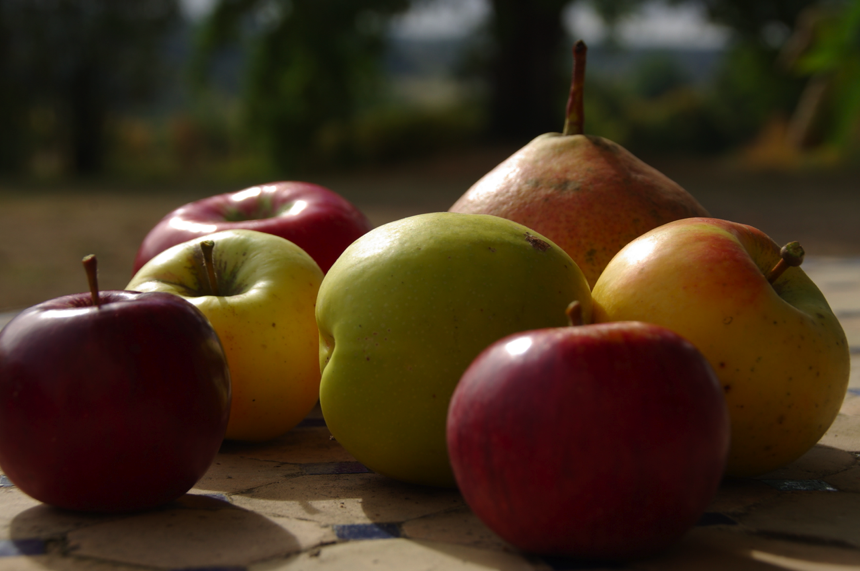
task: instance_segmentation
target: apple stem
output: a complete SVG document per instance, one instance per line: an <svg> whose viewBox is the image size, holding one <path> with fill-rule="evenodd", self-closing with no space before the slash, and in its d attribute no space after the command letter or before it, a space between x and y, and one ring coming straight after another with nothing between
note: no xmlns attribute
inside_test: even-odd
<svg viewBox="0 0 860 571"><path fill-rule="evenodd" d="M571 86L566 111L566 118L564 126L563 135L575 135L584 133L584 120L583 97L586 61L587 47L583 40L579 40L574 44L573 51L573 69Z"/></svg>
<svg viewBox="0 0 860 571"><path fill-rule="evenodd" d="M200 248L203 255L204 266L206 271L210 289L213 295L218 295L218 280L215 272L213 252L215 244L213 240L205 240L200 243Z"/></svg>
<svg viewBox="0 0 860 571"><path fill-rule="evenodd" d="M797 267L801 265L803 261L805 253L799 242L794 241L787 244L780 249L780 260L774 266L767 275L768 282L772 284L782 275L784 271L790 267Z"/></svg>
<svg viewBox="0 0 860 571"><path fill-rule="evenodd" d="M98 284L97 269L97 260L95 255L91 254L86 256L81 260L87 276L88 284L93 304L98 309L100 309L100 300Z"/></svg>
<svg viewBox="0 0 860 571"><path fill-rule="evenodd" d="M571 302L566 309L566 313L568 320L570 326L579 326L583 325L582 310L581 304L578 300L574 300L576 301Z"/></svg>

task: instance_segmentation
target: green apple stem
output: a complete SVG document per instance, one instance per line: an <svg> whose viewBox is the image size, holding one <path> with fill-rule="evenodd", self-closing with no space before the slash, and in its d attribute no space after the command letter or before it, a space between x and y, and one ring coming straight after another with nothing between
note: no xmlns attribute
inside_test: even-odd
<svg viewBox="0 0 860 571"><path fill-rule="evenodd" d="M98 309L100 308L100 300L98 284L97 269L97 260L95 255L91 254L84 257L82 261L87 277L89 289L94 306Z"/></svg>
<svg viewBox="0 0 860 571"><path fill-rule="evenodd" d="M215 244L213 240L205 240L200 243L200 248L202 252L203 256L204 265L206 272L210 289L213 295L218 295L218 280L215 272L213 252Z"/></svg>
<svg viewBox="0 0 860 571"><path fill-rule="evenodd" d="M772 284L781 276L784 271L790 267L797 267L801 265L803 261L805 253L799 242L794 241L787 244L781 248L780 253L781 258L770 271L767 275L768 282Z"/></svg>
<svg viewBox="0 0 860 571"><path fill-rule="evenodd" d="M584 121L583 98L585 72L586 62L587 46L582 40L578 40L573 47L573 67L571 87L567 104L565 125L564 126L563 135L575 135L584 133Z"/></svg>
<svg viewBox="0 0 860 571"><path fill-rule="evenodd" d="M582 310L581 304L578 300L574 300L576 301L571 302L566 309L566 313L568 320L570 326L579 326L583 325Z"/></svg>

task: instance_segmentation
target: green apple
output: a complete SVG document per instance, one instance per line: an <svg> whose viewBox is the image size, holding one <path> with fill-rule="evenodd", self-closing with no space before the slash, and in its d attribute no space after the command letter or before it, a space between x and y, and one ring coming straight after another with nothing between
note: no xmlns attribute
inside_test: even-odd
<svg viewBox="0 0 860 571"><path fill-rule="evenodd" d="M628 244L611 260L593 288L595 322L639 320L664 326L687 338L705 355L720 379L731 416L732 442L726 473L733 476L754 476L773 470L798 458L820 439L837 415L846 392L850 365L849 349L843 329L819 289L798 265L802 262L802 250L795 244L782 249L764 233L748 225L708 218L696 218L672 222L652 230Z"/></svg>
<svg viewBox="0 0 860 571"><path fill-rule="evenodd" d="M144 264L125 288L129 290L169 292L183 297L200 309L209 320L222 342L231 374L233 397L226 438L245 441L265 441L284 433L299 423L316 404L319 390L318 335L315 318L315 300L323 275L316 262L303 250L289 240L267 233L239 229L220 232L190 240L167 249Z"/></svg>
<svg viewBox="0 0 860 571"><path fill-rule="evenodd" d="M447 452L445 427L449 400L463 372L481 351L496 340L519 331L567 324L566 307L577 299L582 304L584 319L590 320L591 300L586 278L570 257L548 239L517 223L493 216L450 213L428 213L400 220L376 228L350 245L325 275L317 301L317 319L320 333L321 407L328 428L345 449L372 470L403 481L438 486L455 486Z"/></svg>

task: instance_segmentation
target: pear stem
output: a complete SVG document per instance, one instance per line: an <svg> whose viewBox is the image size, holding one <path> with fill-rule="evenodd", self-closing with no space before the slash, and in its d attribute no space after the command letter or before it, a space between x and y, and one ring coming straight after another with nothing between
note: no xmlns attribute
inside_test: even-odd
<svg viewBox="0 0 860 571"><path fill-rule="evenodd" d="M803 261L805 253L799 242L794 241L787 244L781 248L780 253L781 258L768 273L766 277L769 283L773 284L783 273L788 267L797 267L801 265Z"/></svg>
<svg viewBox="0 0 860 571"><path fill-rule="evenodd" d="M206 272L210 289L213 295L218 295L218 280L215 272L213 251L215 245L213 240L205 240L200 243L200 248L202 252L204 265Z"/></svg>
<svg viewBox="0 0 860 571"><path fill-rule="evenodd" d="M579 326L583 325L582 310L581 304L578 300L574 300L576 301L571 302L566 309L566 313L568 320L570 326Z"/></svg>
<svg viewBox="0 0 860 571"><path fill-rule="evenodd" d="M573 66L571 87L567 104L565 126L564 124L563 136L575 135L584 133L584 118L583 97L585 73L587 49L586 45L582 40L578 40L574 45L573 50Z"/></svg>
<svg viewBox="0 0 860 571"><path fill-rule="evenodd" d="M91 254L84 257L82 261L87 277L89 289L93 304L98 309L100 309L100 300L98 284L97 269L97 260L95 255Z"/></svg>

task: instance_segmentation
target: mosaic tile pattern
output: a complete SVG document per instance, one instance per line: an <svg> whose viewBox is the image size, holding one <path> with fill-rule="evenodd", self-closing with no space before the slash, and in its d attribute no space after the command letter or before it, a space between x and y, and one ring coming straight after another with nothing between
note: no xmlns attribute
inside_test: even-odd
<svg viewBox="0 0 860 571"><path fill-rule="evenodd" d="M726 479L701 520L678 544L656 558L626 563L601 563L523 553L507 544L479 521L456 491L410 486L370 472L331 439L318 409L287 435L264 445L225 444L209 471L185 497L163 508L134 515L104 516L72 513L45 506L21 493L5 476L0 475L0 571L119 571L146 570L245 571L285 571L322 569L377 570L599 570L603 569L680 570L860 569L860 357L860 260L809 260L804 266L824 292L842 322L852 347L852 379L839 417L820 443L800 460L757 479ZM1 326L10 316L0 316Z"/></svg>

